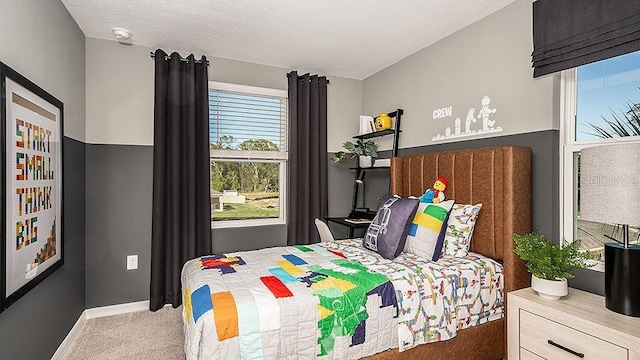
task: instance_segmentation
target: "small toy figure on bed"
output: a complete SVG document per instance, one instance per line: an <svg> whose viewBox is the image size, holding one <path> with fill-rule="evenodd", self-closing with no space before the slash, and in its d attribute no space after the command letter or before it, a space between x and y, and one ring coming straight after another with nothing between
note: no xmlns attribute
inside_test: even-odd
<svg viewBox="0 0 640 360"><path fill-rule="evenodd" d="M427 189L420 199L420 202L427 203L439 203L445 200L445 195L444 191L447 185L447 180L441 177L438 177L433 186L433 188Z"/></svg>

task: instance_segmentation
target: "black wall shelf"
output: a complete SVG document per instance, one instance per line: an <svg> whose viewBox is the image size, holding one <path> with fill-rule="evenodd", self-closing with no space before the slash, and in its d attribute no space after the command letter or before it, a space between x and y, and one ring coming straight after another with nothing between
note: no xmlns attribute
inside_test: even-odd
<svg viewBox="0 0 640 360"><path fill-rule="evenodd" d="M368 139L377 137L381 137L387 135L393 134L395 133L395 129L386 129L384 130L376 131L369 133L353 136L353 138L364 140L362 139Z"/></svg>

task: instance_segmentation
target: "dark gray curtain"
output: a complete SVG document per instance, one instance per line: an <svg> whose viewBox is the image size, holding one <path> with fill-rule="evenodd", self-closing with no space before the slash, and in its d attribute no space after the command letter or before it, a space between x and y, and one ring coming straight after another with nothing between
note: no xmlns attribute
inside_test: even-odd
<svg viewBox="0 0 640 360"><path fill-rule="evenodd" d="M533 38L534 50L532 56L534 71L534 78L540 76L640 50L640 0L538 0L533 3Z"/></svg>
<svg viewBox="0 0 640 360"><path fill-rule="evenodd" d="M324 77L306 74L298 77L297 71L288 73L288 92L290 131L289 162L287 229L287 245L316 243L320 241L314 222L315 218L325 218L328 210L327 161L327 88L328 80Z"/></svg>
<svg viewBox="0 0 640 360"><path fill-rule="evenodd" d="M167 61L165 51L157 50L155 56L154 143L152 234L150 300L150 310L155 311L169 303L176 307L182 303L180 274L183 265L188 259L212 253L209 172L208 93L207 59L203 56L198 63L192 54L185 60L177 53L173 53Z"/></svg>

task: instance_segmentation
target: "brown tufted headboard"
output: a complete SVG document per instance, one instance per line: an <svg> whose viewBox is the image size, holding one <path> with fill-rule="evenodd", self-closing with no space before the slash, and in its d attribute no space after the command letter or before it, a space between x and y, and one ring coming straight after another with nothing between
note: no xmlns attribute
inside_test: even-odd
<svg viewBox="0 0 640 360"><path fill-rule="evenodd" d="M455 199L457 203L472 204L483 203L472 238L471 250L501 261L504 267L505 292L529 286L530 277L523 263L513 252L514 243L512 239L512 233L527 233L531 231L531 149L526 147L504 146L498 147L427 153L392 158L391 165L390 193L402 196L421 196L425 190L433 186L435 179L440 176L444 177L448 182L445 192L447 199Z"/></svg>

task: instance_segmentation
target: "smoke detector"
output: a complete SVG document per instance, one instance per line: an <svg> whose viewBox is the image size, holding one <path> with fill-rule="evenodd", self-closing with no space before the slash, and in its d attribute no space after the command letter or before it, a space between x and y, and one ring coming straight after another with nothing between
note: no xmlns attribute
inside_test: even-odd
<svg viewBox="0 0 640 360"><path fill-rule="evenodd" d="M111 30L113 31L114 35L118 42L127 44L131 44L131 32L127 29L119 27L115 27Z"/></svg>

